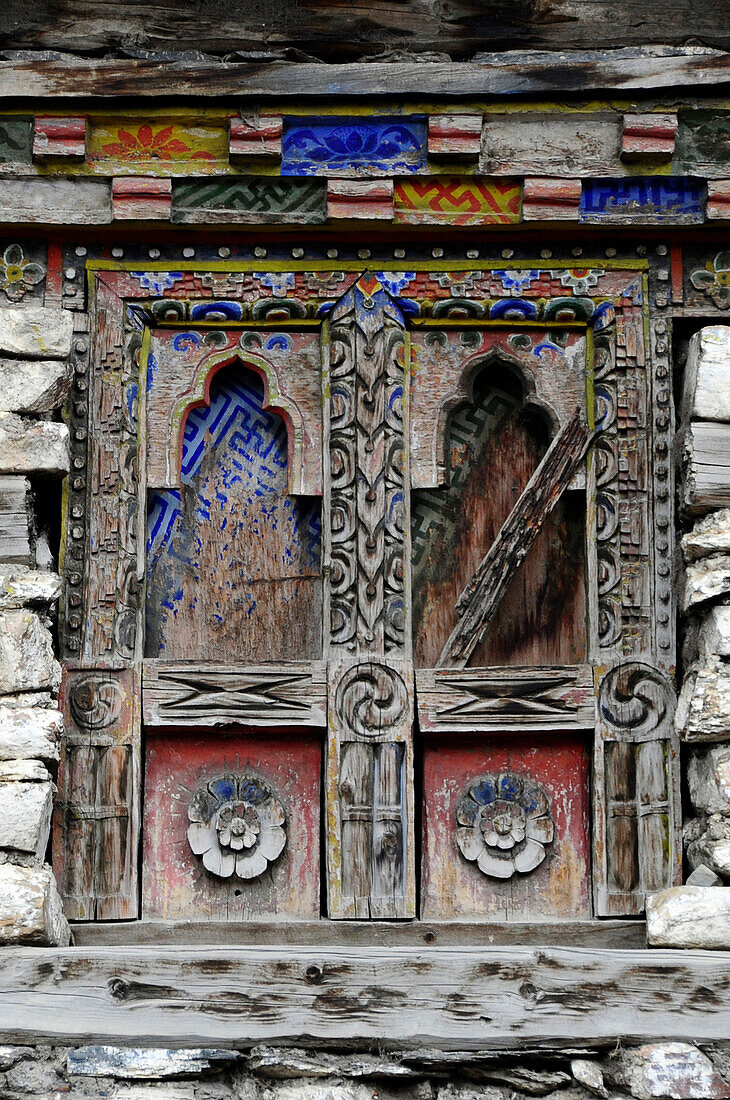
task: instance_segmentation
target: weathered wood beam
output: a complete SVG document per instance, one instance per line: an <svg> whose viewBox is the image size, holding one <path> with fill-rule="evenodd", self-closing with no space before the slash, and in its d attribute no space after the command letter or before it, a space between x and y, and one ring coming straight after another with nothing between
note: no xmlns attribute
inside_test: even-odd
<svg viewBox="0 0 730 1100"><path fill-rule="evenodd" d="M557 56L547 51L518 51L483 55L471 62L421 64L405 61L396 66L364 63L340 64L219 62L215 61L106 60L70 58L48 60L20 59L0 63L0 99L30 99L54 96L101 99L134 96L146 98L168 95L202 98L233 96L237 101L265 96L301 98L303 88L309 97L343 97L425 95L444 98L486 96L562 95L614 90L629 93L686 87L711 89L730 82L730 53L698 47L675 48L643 48L619 50L578 50Z"/></svg>
<svg viewBox="0 0 730 1100"><path fill-rule="evenodd" d="M355 1045L376 1042L394 1049L431 1045L453 1050L575 1047L579 1044L612 1045L629 1035L638 1043L676 1036L693 1043L726 1038L730 996L726 979L730 953L693 951L566 949L539 947L451 948L257 947L192 948L176 946L164 947L73 949L4 949L0 977L0 1042L7 1043L43 1041L160 1045L173 1047L217 1045L244 1048L261 1041Z"/></svg>
<svg viewBox="0 0 730 1100"><path fill-rule="evenodd" d="M456 608L459 620L443 649L437 667L464 668L471 655L480 643L516 571L520 567L562 494L571 481L590 444L593 434L583 418L582 410L577 409L555 438L470 581L457 601Z"/></svg>

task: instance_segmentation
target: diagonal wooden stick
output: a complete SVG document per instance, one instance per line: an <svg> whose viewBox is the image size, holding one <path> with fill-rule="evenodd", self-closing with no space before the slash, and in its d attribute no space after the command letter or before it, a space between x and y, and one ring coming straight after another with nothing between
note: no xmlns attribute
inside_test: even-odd
<svg viewBox="0 0 730 1100"><path fill-rule="evenodd" d="M456 609L459 620L443 649L436 667L464 668L474 650L481 641L516 571L521 565L583 458L595 434L586 423L581 409L577 409L555 438L468 584L457 601Z"/></svg>

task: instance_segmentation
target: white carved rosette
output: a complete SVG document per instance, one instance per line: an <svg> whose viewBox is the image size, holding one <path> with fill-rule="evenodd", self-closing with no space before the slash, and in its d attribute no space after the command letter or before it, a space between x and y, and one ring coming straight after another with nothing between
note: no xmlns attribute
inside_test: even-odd
<svg viewBox="0 0 730 1100"><path fill-rule="evenodd" d="M487 876L503 879L511 878L516 872L527 873L539 866L546 856L546 846L553 841L554 829L549 800L542 788L530 779L510 773L482 776L472 781L456 808L456 840L461 853L467 860L476 862L480 870Z"/></svg>
<svg viewBox="0 0 730 1100"><path fill-rule="evenodd" d="M281 853L286 844L285 815L283 808L267 783L257 777L229 773L214 778L196 791L188 810L189 825L187 833L189 844L194 854L202 857L204 868L223 879L234 875L246 881L260 876Z"/></svg>

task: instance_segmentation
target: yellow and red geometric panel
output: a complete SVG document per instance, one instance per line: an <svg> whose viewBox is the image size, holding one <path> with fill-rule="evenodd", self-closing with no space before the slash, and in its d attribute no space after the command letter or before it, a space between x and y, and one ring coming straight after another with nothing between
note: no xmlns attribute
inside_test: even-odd
<svg viewBox="0 0 730 1100"><path fill-rule="evenodd" d="M481 224L510 224L519 222L521 214L521 184L517 180L450 176L449 175L395 180L395 221L418 224L476 225Z"/></svg>

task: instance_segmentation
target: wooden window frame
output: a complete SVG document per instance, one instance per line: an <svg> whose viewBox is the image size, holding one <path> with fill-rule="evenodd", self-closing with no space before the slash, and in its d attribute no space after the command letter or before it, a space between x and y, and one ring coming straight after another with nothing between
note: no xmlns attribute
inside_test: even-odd
<svg viewBox="0 0 730 1100"><path fill-rule="evenodd" d="M677 738L673 728L674 614L672 590L672 469L667 459L672 420L665 338L651 303L663 293L661 260L591 260L576 274L571 260L551 259L543 265L537 260L509 261L517 269L539 268L556 283L550 298L558 327L572 324L560 319L560 302L590 304L583 321L596 410L588 402L586 426L591 432L587 528L589 619L589 660L582 671L595 697L593 784L594 906L597 917L640 915L645 891L678 883L681 859ZM151 324L175 324L168 314L185 306L183 297L165 298L166 272L195 273L201 280L243 277L256 281L259 272L369 272L367 261L340 260L148 263L88 262L93 341L85 376L77 380L69 411L75 450L67 489L64 568L67 598L60 633L65 676L63 697L68 729L61 765L61 787L54 832L55 858L62 885L73 845L69 823L83 821L104 835L105 821L127 815L126 848L114 854L126 872L120 894L101 890L72 904L71 919L136 920L142 686L159 680L160 665L142 659L145 489L143 442L145 345ZM72 746L118 751L128 772L115 805L105 791L72 791L67 752ZM315 661L307 671L308 724L322 727L324 711L336 695L335 683L355 663L368 659L367 646L351 657L331 645L325 647L331 687L324 692L325 664ZM415 705L423 728L449 734L446 675L417 669ZM331 864L329 880L331 916L414 917L410 903L381 911L369 902L365 913L345 898ZM262 714L246 716L249 724L286 724L286 703L262 689ZM326 295L308 304L307 316L277 317L275 328L332 325L315 317ZM409 270L447 274L465 269L462 262L408 260ZM633 820L638 841L631 868L622 867L622 827ZM392 670L411 658L408 643L381 657ZM437 327L471 322L432 316L425 307L416 324ZM623 765L630 757L638 787L623 790ZM330 745L330 788L337 782L337 738ZM373 270L400 271L404 261L376 261ZM483 732L495 729L488 713L475 727ZM504 271L505 264L478 264L480 271ZM601 281L608 273L614 289L606 295ZM272 327L267 318L241 327ZM147 721L154 721L154 707L144 704ZM572 296L556 287L582 288ZM413 802L407 827L413 836ZM410 665L404 682L414 682Z"/></svg>

